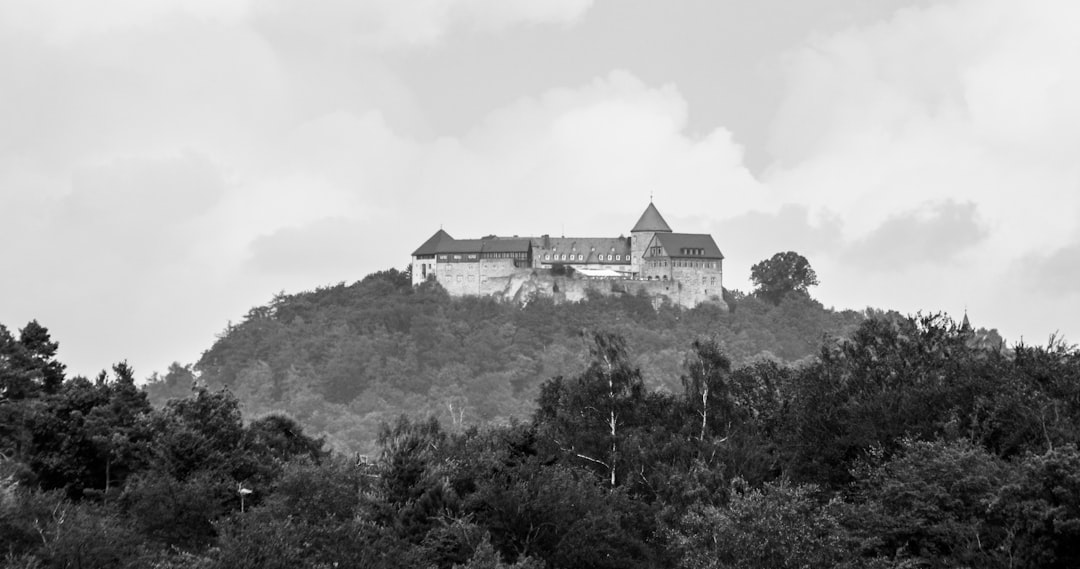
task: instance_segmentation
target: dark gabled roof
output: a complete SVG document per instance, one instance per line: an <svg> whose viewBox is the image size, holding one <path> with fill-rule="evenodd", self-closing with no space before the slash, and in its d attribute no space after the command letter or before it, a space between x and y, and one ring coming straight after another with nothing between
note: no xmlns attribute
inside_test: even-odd
<svg viewBox="0 0 1080 569"><path fill-rule="evenodd" d="M451 240L441 243L437 250L437 253L479 253L483 250L484 240L480 239L463 239L461 240Z"/></svg>
<svg viewBox="0 0 1080 569"><path fill-rule="evenodd" d="M611 238L603 237L572 237L546 238L533 238L534 254L542 260L545 254L570 254L584 256L584 262L599 262L599 255L617 254L621 257L625 256L627 263L630 259L630 244L629 239L622 237Z"/></svg>
<svg viewBox="0 0 1080 569"><path fill-rule="evenodd" d="M558 237L560 238L534 239L534 245L538 251L551 252L556 250L560 252L588 253L592 251L599 253L629 253L630 249L629 239L622 237L611 238L605 237Z"/></svg>
<svg viewBox="0 0 1080 569"><path fill-rule="evenodd" d="M414 252L412 256L444 254L479 253L493 253L528 252L531 245L531 238L507 238L491 236L480 239L464 239L460 240L454 239L444 231L440 229L437 233L430 238Z"/></svg>
<svg viewBox="0 0 1080 569"><path fill-rule="evenodd" d="M632 232L671 232L672 230L663 218L652 202L650 203L640 218L631 231Z"/></svg>
<svg viewBox="0 0 1080 569"><path fill-rule="evenodd" d="M442 244L445 242L453 241L452 237L442 229L440 229L430 238L426 241L412 254L413 256L428 255L434 255Z"/></svg>
<svg viewBox="0 0 1080 569"><path fill-rule="evenodd" d="M724 257L710 234L657 233L654 237L653 241L658 243L662 247L669 257L705 258L716 259L723 259ZM702 254L695 255L684 253L686 249L694 249L701 250Z"/></svg>
<svg viewBox="0 0 1080 569"><path fill-rule="evenodd" d="M498 237L494 238L487 238L483 239L483 247L482 252L488 253L527 252L530 248L531 244L531 240L527 238L509 238Z"/></svg>

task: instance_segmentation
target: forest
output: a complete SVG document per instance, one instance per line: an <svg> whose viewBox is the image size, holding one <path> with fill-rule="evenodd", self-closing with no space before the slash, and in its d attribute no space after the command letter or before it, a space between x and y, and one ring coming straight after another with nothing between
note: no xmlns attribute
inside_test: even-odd
<svg viewBox="0 0 1080 569"><path fill-rule="evenodd" d="M760 359L792 363L813 356L824 337L847 337L865 316L862 312L828 310L805 294L792 294L773 302L734 291L727 300L738 308L731 313L707 304L689 311L668 305L655 306L648 296L594 297L580 303L556 303L545 297L534 298L523 307L483 297L452 298L433 281L414 288L405 272L392 270L375 273L351 285L343 284L290 295L278 294L269 304L251 309L238 324L230 324L194 366L174 364L166 374L152 377L145 388L153 405L159 406L171 398L187 396L194 381L213 390L228 388L240 401L246 415L289 414L338 452L373 454L380 424L394 421L400 415L437 417L449 430L528 419L535 410L541 386L549 378L573 374L587 365L589 332L602 331L618 334L627 342L629 356L650 389L674 394L682 391L678 371L696 338L714 338L737 365Z"/></svg>
<svg viewBox="0 0 1080 569"><path fill-rule="evenodd" d="M731 293L734 310L655 308L646 297L594 298L570 306L533 301L523 308L475 299L452 299L433 286L413 287L395 270L358 282L275 299L229 327L194 366L179 365L141 387L124 361L93 379L67 376L47 328L33 321L15 333L0 325L0 555L4 567L252 567L620 568L851 567L1077 567L1080 555L1080 350L1053 336L1045 346L1007 345L993 331L977 330L939 314L906 316L884 311L838 312L823 308L806 294L762 295Z"/></svg>

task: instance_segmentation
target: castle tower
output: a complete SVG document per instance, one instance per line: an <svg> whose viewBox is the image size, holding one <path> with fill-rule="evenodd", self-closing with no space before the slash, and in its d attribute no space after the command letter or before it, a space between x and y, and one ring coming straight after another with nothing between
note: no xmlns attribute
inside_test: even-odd
<svg viewBox="0 0 1080 569"><path fill-rule="evenodd" d="M668 225L651 201L631 231L631 270L635 278L641 274L641 266L646 247L657 232L671 233L672 229Z"/></svg>

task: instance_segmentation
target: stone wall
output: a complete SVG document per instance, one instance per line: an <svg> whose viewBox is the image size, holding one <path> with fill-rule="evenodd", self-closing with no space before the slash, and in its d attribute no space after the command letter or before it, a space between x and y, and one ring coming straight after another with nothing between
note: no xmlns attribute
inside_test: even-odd
<svg viewBox="0 0 1080 569"><path fill-rule="evenodd" d="M704 267L684 267L676 266L671 268L671 278L682 285L684 293L690 297L704 300L713 297L722 297L722 269L714 269L706 268L709 262L700 262Z"/></svg>
<svg viewBox="0 0 1080 569"><path fill-rule="evenodd" d="M520 271L530 272L533 269L519 269L515 268L513 259L482 259L480 265L481 265L482 275L480 279L480 294L487 295L500 295L504 293L507 283L511 276Z"/></svg>
<svg viewBox="0 0 1080 569"><path fill-rule="evenodd" d="M429 275L437 275L436 260L432 254L429 258L420 259L414 258L412 262L412 284L415 286L421 284L427 279Z"/></svg>
<svg viewBox="0 0 1080 569"><path fill-rule="evenodd" d="M451 262L437 264L437 281L453 296L477 295L481 294L479 268L480 262Z"/></svg>
<svg viewBox="0 0 1080 569"><path fill-rule="evenodd" d="M605 296L645 294L653 299L656 305L666 301L676 305L691 308L703 302L708 302L726 307L718 283L715 295L709 283L705 285L672 281L624 279L590 279L577 276L555 276L546 270L509 268L503 276L488 276L482 287L483 294L510 301L525 302L534 295L553 297L558 302L576 302L584 300L592 293ZM456 289L446 288L453 295L457 295Z"/></svg>

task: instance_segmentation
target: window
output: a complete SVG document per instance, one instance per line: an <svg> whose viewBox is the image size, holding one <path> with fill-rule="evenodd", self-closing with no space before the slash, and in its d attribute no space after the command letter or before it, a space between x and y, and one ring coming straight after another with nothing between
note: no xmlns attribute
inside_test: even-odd
<svg viewBox="0 0 1080 569"><path fill-rule="evenodd" d="M618 255L616 255L616 260L621 260L621 255L616 254Z"/></svg>
<svg viewBox="0 0 1080 569"><path fill-rule="evenodd" d="M565 253L561 255L561 260L565 261L567 256L566 255Z"/></svg>
<svg viewBox="0 0 1080 569"><path fill-rule="evenodd" d="M580 254L578 256L578 260L581 261L585 260L584 259L584 255Z"/></svg>
<svg viewBox="0 0 1080 569"><path fill-rule="evenodd" d="M456 282L460 283L462 281L462 277L461 275L457 275L456 278Z"/></svg>
<svg viewBox="0 0 1080 569"><path fill-rule="evenodd" d="M545 252L544 259L545 260L549 260L550 258L550 254L546 253Z"/></svg>

